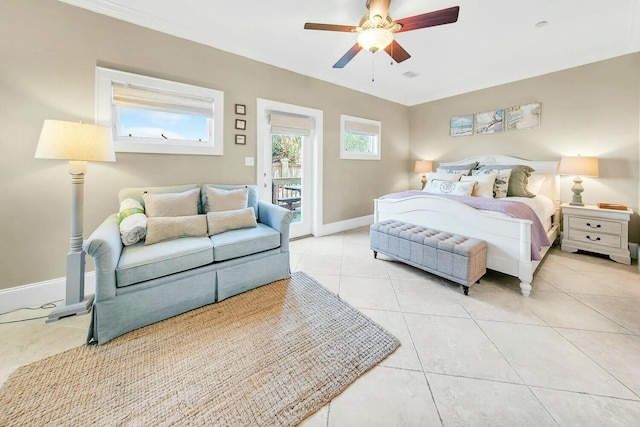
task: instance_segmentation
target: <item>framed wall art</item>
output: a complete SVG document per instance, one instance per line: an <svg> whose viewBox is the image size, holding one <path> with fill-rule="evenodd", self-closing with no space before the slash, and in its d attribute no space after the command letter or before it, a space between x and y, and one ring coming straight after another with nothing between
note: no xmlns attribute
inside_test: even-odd
<svg viewBox="0 0 640 427"><path fill-rule="evenodd" d="M452 117L450 119L450 136L466 136L473 135L473 114L467 114L467 115Z"/></svg>
<svg viewBox="0 0 640 427"><path fill-rule="evenodd" d="M235 122L235 129L240 130L246 130L246 120L238 119L236 119Z"/></svg>
<svg viewBox="0 0 640 427"><path fill-rule="evenodd" d="M246 115L246 106L241 104L235 104L235 114L240 115Z"/></svg>
<svg viewBox="0 0 640 427"><path fill-rule="evenodd" d="M503 109L489 111L475 114L475 134L481 134L498 133L503 131L504 111Z"/></svg>
<svg viewBox="0 0 640 427"><path fill-rule="evenodd" d="M532 104L521 105L507 108L505 110L506 130L517 130L535 128L540 126L541 104L539 103L530 103Z"/></svg>
<svg viewBox="0 0 640 427"><path fill-rule="evenodd" d="M246 145L246 135L236 134L235 137L235 144L240 145Z"/></svg>

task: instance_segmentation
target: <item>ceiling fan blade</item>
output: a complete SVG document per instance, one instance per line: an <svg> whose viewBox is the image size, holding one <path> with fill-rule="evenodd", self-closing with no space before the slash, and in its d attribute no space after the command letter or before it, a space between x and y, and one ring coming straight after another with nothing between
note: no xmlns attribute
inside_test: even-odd
<svg viewBox="0 0 640 427"><path fill-rule="evenodd" d="M457 21L459 12L459 6L449 8L440 10L402 19L394 21L397 23L402 25L402 28L396 31L396 33L414 30L429 27L453 23Z"/></svg>
<svg viewBox="0 0 640 427"><path fill-rule="evenodd" d="M401 45L394 40L391 44L384 49L385 52L391 56L396 63L400 63L410 58L411 56Z"/></svg>
<svg viewBox="0 0 640 427"><path fill-rule="evenodd" d="M313 30L335 31L344 32L351 32L355 27L351 26L341 25L326 24L314 23L305 23L304 29Z"/></svg>
<svg viewBox="0 0 640 427"><path fill-rule="evenodd" d="M362 49L359 44L356 43L347 53L336 62L337 63L333 65L333 68L343 68L355 57L357 53L359 53Z"/></svg>

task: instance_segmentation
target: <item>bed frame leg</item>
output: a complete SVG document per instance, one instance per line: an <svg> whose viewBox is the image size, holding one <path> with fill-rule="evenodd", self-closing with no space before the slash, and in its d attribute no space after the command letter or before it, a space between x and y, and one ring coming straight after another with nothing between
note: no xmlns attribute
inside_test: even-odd
<svg viewBox="0 0 640 427"><path fill-rule="evenodd" d="M377 254L378 252L374 250L373 252L374 256L374 258L378 259L377 258Z"/></svg>
<svg viewBox="0 0 640 427"><path fill-rule="evenodd" d="M521 282L520 285L521 292L523 296L528 297L529 297L532 287L530 283L526 282Z"/></svg>
<svg viewBox="0 0 640 427"><path fill-rule="evenodd" d="M469 286L462 285L464 286L463 287L464 295L468 296L469 292Z"/></svg>

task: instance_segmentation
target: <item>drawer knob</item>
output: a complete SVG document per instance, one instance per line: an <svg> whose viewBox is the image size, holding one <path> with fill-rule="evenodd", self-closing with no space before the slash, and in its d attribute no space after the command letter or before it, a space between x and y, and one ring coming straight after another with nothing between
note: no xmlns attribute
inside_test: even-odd
<svg viewBox="0 0 640 427"><path fill-rule="evenodd" d="M594 238L596 239L591 238L588 234L586 237L586 238L592 241L599 241L602 239L599 237Z"/></svg>
<svg viewBox="0 0 640 427"><path fill-rule="evenodd" d="M601 224L591 225L591 223L586 223L586 226L593 228L601 228Z"/></svg>

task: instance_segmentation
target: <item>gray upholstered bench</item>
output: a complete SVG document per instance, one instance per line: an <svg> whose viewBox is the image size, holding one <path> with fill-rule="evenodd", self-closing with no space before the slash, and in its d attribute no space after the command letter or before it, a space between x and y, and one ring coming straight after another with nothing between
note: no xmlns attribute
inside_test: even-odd
<svg viewBox="0 0 640 427"><path fill-rule="evenodd" d="M376 259L378 252L407 264L450 280L462 285L466 296L468 295L469 287L475 283L486 273L487 245L486 241L431 229L395 220L386 220L370 225L370 245Z"/></svg>

